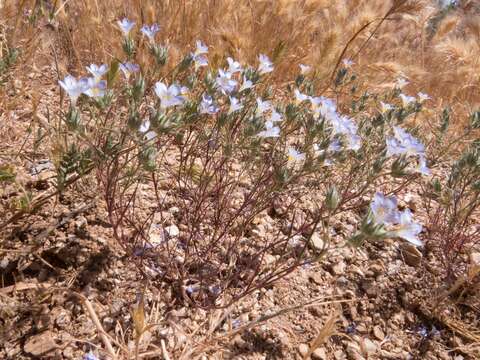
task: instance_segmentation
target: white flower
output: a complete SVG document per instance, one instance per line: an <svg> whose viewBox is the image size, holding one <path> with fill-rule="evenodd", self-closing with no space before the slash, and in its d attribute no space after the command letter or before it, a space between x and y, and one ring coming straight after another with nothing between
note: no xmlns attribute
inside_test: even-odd
<svg viewBox="0 0 480 360"><path fill-rule="evenodd" d="M105 64L103 64L99 66L95 64L91 64L85 68L97 79L100 79L108 70L108 66Z"/></svg>
<svg viewBox="0 0 480 360"><path fill-rule="evenodd" d="M219 87L223 93L230 93L235 90L236 84L237 86L237 81L231 79L232 74L231 73L227 71L219 70L218 73L216 80L217 87Z"/></svg>
<svg viewBox="0 0 480 360"><path fill-rule="evenodd" d="M108 83L104 80L97 80L96 78L92 77L87 79L87 88L83 93L90 97L104 97L107 84Z"/></svg>
<svg viewBox="0 0 480 360"><path fill-rule="evenodd" d="M129 37L128 36L132 28L134 27L135 23L136 22L130 21L126 18L122 18L124 19L117 21L118 24L125 37Z"/></svg>
<svg viewBox="0 0 480 360"><path fill-rule="evenodd" d="M195 71L196 71L201 67L209 66L208 65L208 59L206 56L202 55L196 55L198 56L194 56L193 59L195 67Z"/></svg>
<svg viewBox="0 0 480 360"><path fill-rule="evenodd" d="M202 96L202 100L200 104L200 113L203 114L210 114L212 115L218 112L219 108L214 104L213 99L212 97L207 94L203 94Z"/></svg>
<svg viewBox="0 0 480 360"><path fill-rule="evenodd" d="M256 135L259 137L268 138L275 137L279 137L280 135L280 128L274 125L271 121L267 121L265 124L266 130L262 131Z"/></svg>
<svg viewBox="0 0 480 360"><path fill-rule="evenodd" d="M206 54L208 53L208 46L207 46L201 42L203 41L197 40L196 43L196 49L194 53L195 56Z"/></svg>
<svg viewBox="0 0 480 360"><path fill-rule="evenodd" d="M244 76L243 78L243 82L240 88L239 87L239 92L241 92L245 90L249 89L253 87L253 83Z"/></svg>
<svg viewBox="0 0 480 360"><path fill-rule="evenodd" d="M229 109L228 114L230 114L237 111L242 109L243 107L243 106L239 100L237 98L233 97L229 97L230 104L230 108Z"/></svg>
<svg viewBox="0 0 480 360"><path fill-rule="evenodd" d="M153 43L154 43L155 39L155 35L160 29L159 25L155 23L149 26L147 25L143 25L140 31L146 36L147 36L150 42Z"/></svg>
<svg viewBox="0 0 480 360"><path fill-rule="evenodd" d="M260 74L264 74L269 73L273 71L273 64L267 56L263 54L261 54L259 55L259 59L260 65L259 63L258 71Z"/></svg>
<svg viewBox="0 0 480 360"><path fill-rule="evenodd" d="M336 110L336 105L334 101L330 99L323 97L312 97L310 99L312 104L313 110L317 116L321 116L320 115L329 121L335 121L338 117Z"/></svg>
<svg viewBox="0 0 480 360"><path fill-rule="evenodd" d="M272 108L271 114L269 120L270 121L273 123L274 122L279 122L283 121L281 114L276 111L276 110Z"/></svg>
<svg viewBox="0 0 480 360"><path fill-rule="evenodd" d="M340 134L344 135L348 143L348 149L356 151L360 149L361 145L361 138L357 134L357 126L351 119L346 116L333 116L328 119L332 125L334 134Z"/></svg>
<svg viewBox="0 0 480 360"><path fill-rule="evenodd" d="M151 141L152 140L157 136L156 132L152 131L148 131L145 135L146 136L144 136L147 141Z"/></svg>
<svg viewBox="0 0 480 360"><path fill-rule="evenodd" d="M425 101L429 100L432 98L429 95L422 92L420 92L417 94L419 98L419 102L422 103Z"/></svg>
<svg viewBox="0 0 480 360"><path fill-rule="evenodd" d="M301 74L304 75L308 74L311 70L311 66L306 65L302 64L299 65L301 72Z"/></svg>
<svg viewBox="0 0 480 360"><path fill-rule="evenodd" d="M256 115L259 116L260 116L265 112L271 109L272 107L271 103L268 101L264 101L260 98L257 98L256 100L257 104Z"/></svg>
<svg viewBox="0 0 480 360"><path fill-rule="evenodd" d="M394 138L386 138L387 152L386 156L400 155L405 154L406 156L410 156L423 155L425 152L425 148L423 144L417 139L403 129L397 126L394 126Z"/></svg>
<svg viewBox="0 0 480 360"><path fill-rule="evenodd" d="M71 101L72 105L75 105L79 96L88 89L89 84L87 78L82 78L78 80L74 77L68 74L64 79L59 81L60 85L69 96Z"/></svg>
<svg viewBox="0 0 480 360"><path fill-rule="evenodd" d="M295 163L300 162L305 160L305 154L303 153L301 153L295 149L291 147L289 147L288 150L288 162L291 163Z"/></svg>
<svg viewBox="0 0 480 360"><path fill-rule="evenodd" d="M159 98L161 102L160 107L166 110L166 108L183 104L185 100L183 96L180 96L180 89L177 85L173 84L168 87L162 82L157 82L155 85L154 91Z"/></svg>
<svg viewBox="0 0 480 360"><path fill-rule="evenodd" d="M310 96L307 95L302 93L297 89L295 89L294 92L297 104L299 104L304 101L310 100Z"/></svg>
<svg viewBox="0 0 480 360"><path fill-rule="evenodd" d="M120 64L119 66L124 75L127 80L128 81L132 73L138 72L140 69L139 65L132 63L128 62L126 63Z"/></svg>
<svg viewBox="0 0 480 360"><path fill-rule="evenodd" d="M142 133L147 133L147 132L150 128L151 122L150 124L150 120L146 119L147 120L143 121L139 128L139 131Z"/></svg>
<svg viewBox="0 0 480 360"><path fill-rule="evenodd" d="M370 206L374 219L377 224L384 224L388 225L397 223L399 218L399 214L397 208L397 199L393 196L387 197L383 194L379 192L376 192L373 200Z"/></svg>
<svg viewBox="0 0 480 360"><path fill-rule="evenodd" d="M205 54L209 53L208 52L208 47L199 40L197 40L196 43L196 49L194 53L192 53L192 57L195 64L195 70L198 70L198 68L203 67L208 65L208 59Z"/></svg>
<svg viewBox="0 0 480 360"><path fill-rule="evenodd" d="M426 159L424 155L420 155L419 157L418 164L416 171L421 174L426 176L430 176L431 174L431 172L427 165Z"/></svg>
<svg viewBox="0 0 480 360"><path fill-rule="evenodd" d="M242 72L242 68L239 62L236 61L230 57L228 57L227 60L229 66L228 71L229 72L232 74L236 73L237 72Z"/></svg>
<svg viewBox="0 0 480 360"><path fill-rule="evenodd" d="M397 79L396 84L396 88L397 86L400 90L401 89L410 83L409 82L409 81L404 78L405 77L401 77Z"/></svg>
<svg viewBox="0 0 480 360"><path fill-rule="evenodd" d="M381 101L380 100L381 108L381 112L384 113L388 112L389 111L393 110L394 107L391 104L385 103Z"/></svg>
<svg viewBox="0 0 480 360"><path fill-rule="evenodd" d="M344 58L343 63L345 66L345 67L349 68L354 65L354 62L350 59L345 59Z"/></svg>
<svg viewBox="0 0 480 360"><path fill-rule="evenodd" d="M394 237L398 237L403 239L417 246L422 246L423 244L418 237L422 230L422 226L420 224L413 222L412 215L409 209L405 209L404 211L400 213L399 219L398 223L393 226L391 231L389 231L389 235Z"/></svg>
<svg viewBox="0 0 480 360"><path fill-rule="evenodd" d="M402 100L403 106L406 107L412 103L414 103L416 101L415 97L405 95L403 93L399 95Z"/></svg>

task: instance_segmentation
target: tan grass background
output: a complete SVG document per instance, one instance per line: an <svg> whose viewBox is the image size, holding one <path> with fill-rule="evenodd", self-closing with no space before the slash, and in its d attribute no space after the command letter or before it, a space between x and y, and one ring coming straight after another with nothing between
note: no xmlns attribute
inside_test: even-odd
<svg viewBox="0 0 480 360"><path fill-rule="evenodd" d="M200 39L209 45L211 65L217 66L229 55L254 65L258 53L265 53L275 58L277 80L282 81L293 79L301 62L315 67L319 83L326 86L342 53L356 62L355 70L360 76L366 89L376 89L391 85L398 76L406 76L411 82L405 89L406 94L413 95L420 91L430 94L438 106L452 105L460 113L468 113L479 105L480 49L480 6L477 1L464 0L456 11L443 15L433 0L370 0L366 1L354 0L145 0L66 0L60 1L4 0L1 5L1 26L6 43L22 48L19 75L41 70L43 66L56 62L61 76L67 72L79 75L90 62L108 62L114 57L122 58L120 33L115 22L125 16L136 21L137 38L141 24L158 22L162 28L156 40L169 45L171 66L193 47L195 40ZM136 61L149 67L146 51L138 51ZM33 9L41 13L34 25L26 19ZM436 23L436 31L431 31L432 23Z"/></svg>

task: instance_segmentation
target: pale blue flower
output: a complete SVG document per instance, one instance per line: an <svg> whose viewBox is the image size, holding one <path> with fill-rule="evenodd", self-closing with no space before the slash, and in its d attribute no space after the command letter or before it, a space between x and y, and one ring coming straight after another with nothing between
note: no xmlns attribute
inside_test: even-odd
<svg viewBox="0 0 480 360"><path fill-rule="evenodd" d="M431 172L427 165L426 159L424 155L420 155L419 157L418 164L416 171L421 174L426 176L430 176L431 174Z"/></svg>
<svg viewBox="0 0 480 360"><path fill-rule="evenodd" d="M394 108L391 104L385 103L381 101L380 100L381 108L381 112L384 113L388 112L394 109Z"/></svg>
<svg viewBox="0 0 480 360"><path fill-rule="evenodd" d="M241 110L243 107L243 106L239 100L237 98L233 97L229 97L230 104L230 108L229 109L228 114Z"/></svg>
<svg viewBox="0 0 480 360"><path fill-rule="evenodd" d="M408 96L404 94L401 94L399 95L402 100L402 103L404 107L406 107L410 105L410 104L415 102L416 100L416 98L411 96Z"/></svg>
<svg viewBox="0 0 480 360"><path fill-rule="evenodd" d="M230 57L228 57L227 60L229 66L228 71L229 72L232 74L239 72L242 72L242 68L241 64L237 61Z"/></svg>
<svg viewBox="0 0 480 360"><path fill-rule="evenodd" d="M400 141L395 138L391 137L387 138L386 139L386 143L387 149L386 156L388 157L398 155L405 153L405 148L400 142Z"/></svg>
<svg viewBox="0 0 480 360"><path fill-rule="evenodd" d="M68 74L64 79L59 81L60 86L62 87L65 92L69 95L72 105L75 105L79 96L88 89L89 85L87 78L82 78L77 80L76 78Z"/></svg>
<svg viewBox="0 0 480 360"><path fill-rule="evenodd" d="M241 92L245 90L249 89L253 87L253 82L249 80L244 76L243 78L243 82L240 88L239 87L239 92Z"/></svg>
<svg viewBox="0 0 480 360"><path fill-rule="evenodd" d="M119 65L120 69L123 73L125 77L127 80L128 81L132 73L138 72L140 69L139 65L133 63L127 62Z"/></svg>
<svg viewBox="0 0 480 360"><path fill-rule="evenodd" d="M145 135L145 139L148 141L150 141L157 137L157 136L156 132L152 131L148 131Z"/></svg>
<svg viewBox="0 0 480 360"><path fill-rule="evenodd" d="M397 79L396 83L396 87L400 89L401 89L410 83L409 82L409 81L402 77L401 77Z"/></svg>
<svg viewBox="0 0 480 360"><path fill-rule="evenodd" d="M305 155L304 153L301 153L294 148L293 147L289 147L288 150L288 162L291 163L296 163L304 161L306 156Z"/></svg>
<svg viewBox="0 0 480 360"><path fill-rule="evenodd" d="M431 97L429 95L422 92L420 92L417 94L419 98L419 102L422 103L426 101L431 99Z"/></svg>
<svg viewBox="0 0 480 360"><path fill-rule="evenodd" d="M257 98L256 100L257 104L256 115L259 116L260 116L265 112L273 108L270 102L268 101L263 101L261 98Z"/></svg>
<svg viewBox="0 0 480 360"><path fill-rule="evenodd" d="M156 34L160 29L159 25L155 23L151 25L143 25L140 31L148 38L151 43L154 43Z"/></svg>
<svg viewBox="0 0 480 360"><path fill-rule="evenodd" d="M316 116L321 116L330 121L335 121L338 116L336 109L336 105L334 101L330 99L323 97L311 97L310 100L312 104L313 110Z"/></svg>
<svg viewBox="0 0 480 360"><path fill-rule="evenodd" d="M204 45L201 40L197 40L196 43L196 49L194 53L195 56L206 54L208 53L208 46Z"/></svg>
<svg viewBox="0 0 480 360"><path fill-rule="evenodd" d="M413 221L411 212L409 209L405 209L404 211L400 213L398 223L394 225L388 234L393 237L398 237L403 239L417 246L422 246L423 244L421 240L418 237L422 230L422 225L419 224Z"/></svg>
<svg viewBox="0 0 480 360"><path fill-rule="evenodd" d="M329 146L327 149L327 151L333 152L333 153L341 151L341 144L339 139L338 138L334 138L329 145Z"/></svg>
<svg viewBox="0 0 480 360"><path fill-rule="evenodd" d="M206 55L208 52L208 47L199 40L197 40L196 43L196 48L194 52L192 54L192 58L194 62L195 66L195 71L196 71L201 67L209 66L208 65L208 59Z"/></svg>
<svg viewBox="0 0 480 360"><path fill-rule="evenodd" d="M208 66L208 58L204 55L195 55L193 58L195 69L196 72L200 67L204 67Z"/></svg>
<svg viewBox="0 0 480 360"><path fill-rule="evenodd" d="M283 121L281 114L277 112L273 107L271 113L269 120L269 121L274 122L279 122Z"/></svg>
<svg viewBox="0 0 480 360"><path fill-rule="evenodd" d="M393 196L387 197L383 194L379 192L374 194L374 198L370 206L374 219L377 224L391 225L397 223L399 219L399 214L397 208L397 199Z"/></svg>
<svg viewBox="0 0 480 360"><path fill-rule="evenodd" d="M139 128L139 131L142 133L147 133L150 128L151 122L150 124L150 120L147 119L143 121Z"/></svg>
<svg viewBox="0 0 480 360"><path fill-rule="evenodd" d="M124 19L117 21L118 24L125 37L128 37L129 34L132 29L135 25L135 22L131 21L126 18L122 18Z"/></svg>
<svg viewBox="0 0 480 360"><path fill-rule="evenodd" d="M208 114L212 115L217 113L220 109L214 104L213 99L210 95L206 94L202 94L202 100L200 104L200 113L203 114Z"/></svg>
<svg viewBox="0 0 480 360"><path fill-rule="evenodd" d="M307 95L302 93L297 89L296 90L295 88L294 93L296 99L296 103L299 104L303 102L304 101L310 101L311 97Z"/></svg>
<svg viewBox="0 0 480 360"><path fill-rule="evenodd" d="M350 59L345 59L342 61L345 67L349 68L354 65L354 62Z"/></svg>
<svg viewBox="0 0 480 360"><path fill-rule="evenodd" d="M279 137L280 135L280 128L276 126L270 121L266 121L265 125L266 129L267 130L262 131L256 135L259 137L268 138L272 138Z"/></svg>
<svg viewBox="0 0 480 360"><path fill-rule="evenodd" d="M216 79L216 83L217 87L219 87L223 93L230 93L234 91L236 86L237 86L237 81L231 79L232 74L231 73L227 71L219 70L218 75Z"/></svg>
<svg viewBox="0 0 480 360"><path fill-rule="evenodd" d="M159 98L161 103L160 104L161 108L166 109L166 108L183 104L185 100L184 97L180 95L180 87L174 84L173 84L168 87L162 82L157 82L155 85L154 90L156 94Z"/></svg>
<svg viewBox="0 0 480 360"><path fill-rule="evenodd" d="M400 155L412 156L421 155L425 154L425 149L423 144L417 139L403 129L397 126L394 126L394 138L386 138L387 150L387 156Z"/></svg>
<svg viewBox="0 0 480 360"><path fill-rule="evenodd" d="M302 64L299 65L301 72L301 74L304 75L308 74L311 70L311 66L306 65Z"/></svg>
<svg viewBox="0 0 480 360"><path fill-rule="evenodd" d="M334 134L340 134L344 135L346 139L348 144L347 148L356 151L360 149L361 145L361 139L357 132L357 126L351 119L346 116L330 116L329 119L332 125Z"/></svg>
<svg viewBox="0 0 480 360"><path fill-rule="evenodd" d="M269 73L273 71L273 64L267 56L263 54L261 54L259 55L259 59L260 65L259 63L258 71L260 74L264 74Z"/></svg>
<svg viewBox="0 0 480 360"><path fill-rule="evenodd" d="M103 97L105 94L107 83L105 80L97 80L96 78L92 77L91 78L87 78L87 81L88 87L83 93L90 97Z"/></svg>
<svg viewBox="0 0 480 360"><path fill-rule="evenodd" d="M85 68L97 79L100 79L108 70L108 65L104 64L103 64L99 66L95 64L91 64Z"/></svg>
<svg viewBox="0 0 480 360"><path fill-rule="evenodd" d="M83 360L98 360L98 358L96 357L92 351L88 351L90 352L88 353L83 356Z"/></svg>

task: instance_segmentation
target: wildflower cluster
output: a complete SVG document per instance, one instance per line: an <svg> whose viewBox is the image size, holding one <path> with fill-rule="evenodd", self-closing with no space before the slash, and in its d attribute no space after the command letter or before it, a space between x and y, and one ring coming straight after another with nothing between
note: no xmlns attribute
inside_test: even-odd
<svg viewBox="0 0 480 360"><path fill-rule="evenodd" d="M147 38L151 54L156 60L156 69L142 69L135 62L134 22L124 19L118 23L124 38L123 49L127 60L123 63L87 67L93 77L76 79L69 75L59 83L71 98L71 109L64 117L69 144L89 155L103 193L115 238L128 254L144 260L139 263L152 278L167 279L183 290L183 300L204 306L216 306L237 300L259 287L267 286L300 266L319 260L330 246L330 221L340 213L364 207L363 198L372 196L378 185L389 181L394 188L389 192L394 195L419 173L427 175L425 146L401 125L410 114L420 111L422 100L406 103L396 87L383 101L398 102L397 107L381 101L382 110L372 115L355 104L350 108L330 98L316 94L311 66L301 65L295 89L289 86L287 99L276 102L268 83L270 73L276 70L268 55L260 54L254 67L227 56L218 70L209 65L209 47L198 39L193 49L171 72L163 72L162 67L168 59L168 49L157 45L154 38L161 28L156 24L143 26L140 31ZM421 246L419 236L422 226L414 222L410 210L398 211L395 198L377 192L358 232L349 236L352 243L389 236L397 237ZM276 234L258 232L258 223L265 212L271 213L279 230ZM321 234L325 247L313 246L313 234ZM378 98L366 94L360 99L378 106ZM119 84L113 81L118 70L124 73L124 82ZM355 65L348 61L341 71L344 77ZM316 200L307 205L303 199L307 193ZM267 254L275 254L275 263L266 263ZM83 95L94 100L77 101ZM155 78L144 77L150 71Z"/></svg>

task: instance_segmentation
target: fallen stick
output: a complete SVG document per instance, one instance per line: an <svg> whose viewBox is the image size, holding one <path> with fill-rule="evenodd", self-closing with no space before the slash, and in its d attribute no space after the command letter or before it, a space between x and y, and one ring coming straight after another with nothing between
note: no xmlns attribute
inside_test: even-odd
<svg viewBox="0 0 480 360"><path fill-rule="evenodd" d="M80 297L90 317L95 325L100 336L109 354L113 360L116 360L117 358L116 354L111 344L107 334L103 328L93 307L91 303L87 298L82 295L77 293L76 296Z"/></svg>

